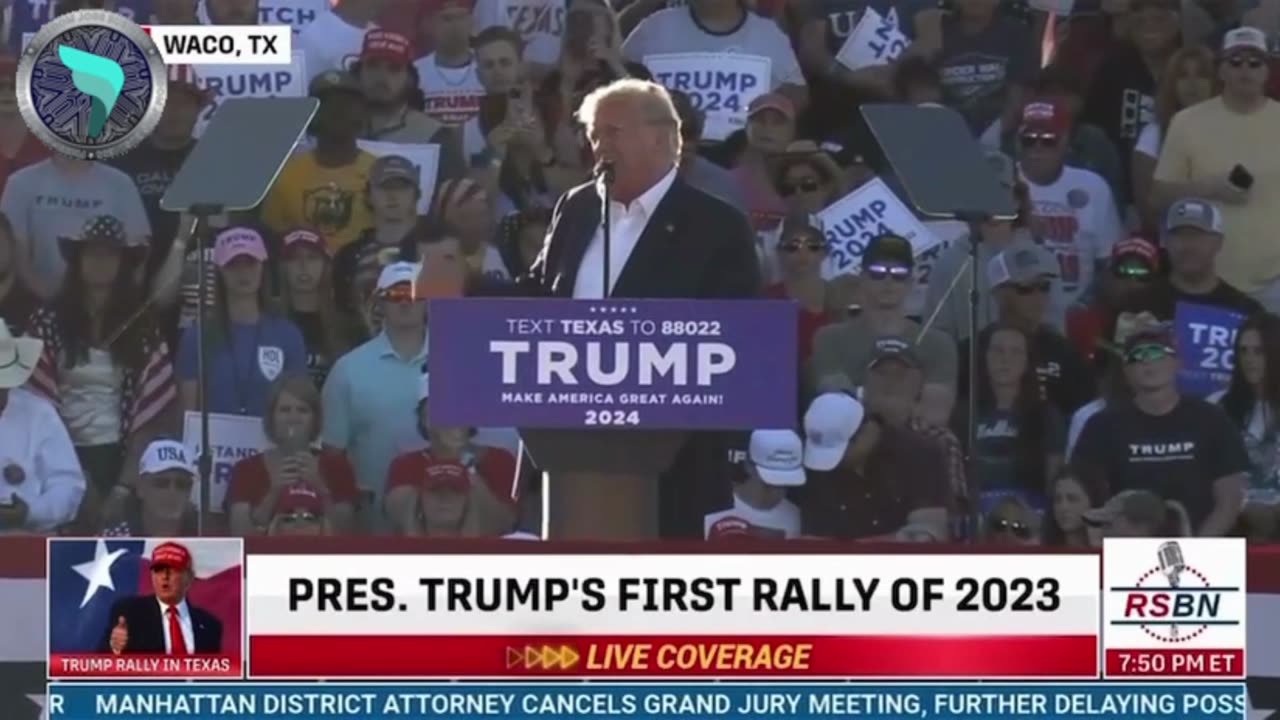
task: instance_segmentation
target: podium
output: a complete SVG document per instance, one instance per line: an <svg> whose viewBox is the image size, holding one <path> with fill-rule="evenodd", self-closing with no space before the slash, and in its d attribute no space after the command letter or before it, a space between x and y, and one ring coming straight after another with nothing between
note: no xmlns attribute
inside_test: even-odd
<svg viewBox="0 0 1280 720"><path fill-rule="evenodd" d="M657 518L659 480L698 431L793 427L796 421L797 309L787 300L723 300L511 298L432 299L431 304L428 412L434 423L459 427L516 426L530 460L545 474L544 515L558 518L555 539L627 540L654 539L657 527L626 526L632 516ZM559 519L572 518L566 533Z"/></svg>

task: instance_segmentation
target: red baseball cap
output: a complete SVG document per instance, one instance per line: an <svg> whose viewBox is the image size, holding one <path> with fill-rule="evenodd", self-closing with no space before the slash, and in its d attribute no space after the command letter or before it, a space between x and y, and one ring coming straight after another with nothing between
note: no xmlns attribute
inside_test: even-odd
<svg viewBox="0 0 1280 720"><path fill-rule="evenodd" d="M175 542L165 542L157 546L153 551L151 558L151 566L153 570L165 567L180 571L185 571L191 569L191 554L185 546Z"/></svg>
<svg viewBox="0 0 1280 720"><path fill-rule="evenodd" d="M428 489L451 491L462 493L467 492L470 486L470 481L466 467L454 460L428 460L425 475L425 484Z"/></svg>
<svg viewBox="0 0 1280 720"><path fill-rule="evenodd" d="M1153 272L1159 268L1159 251L1154 244L1139 236L1132 236L1115 244L1111 255L1112 265L1123 259L1134 257L1142 259Z"/></svg>
<svg viewBox="0 0 1280 720"><path fill-rule="evenodd" d="M787 97L779 93L774 92L762 94L750 102L748 109L748 117L768 109L776 110L792 120L796 119L796 111L794 103Z"/></svg>
<svg viewBox="0 0 1280 720"><path fill-rule="evenodd" d="M289 513L299 511L304 511L319 515L324 513L324 504L319 494L306 484L296 483L286 487L281 493L273 509L273 514Z"/></svg>
<svg viewBox="0 0 1280 720"><path fill-rule="evenodd" d="M327 254L327 245L323 236L315 231L305 228L299 228L291 231L282 238L282 248L286 251L298 246L311 246L316 248Z"/></svg>
<svg viewBox="0 0 1280 720"><path fill-rule="evenodd" d="M411 64L413 60L413 51L412 44L406 36L395 32L378 29L368 31L365 35L360 56L360 60L381 59L402 63L406 65Z"/></svg>
<svg viewBox="0 0 1280 720"><path fill-rule="evenodd" d="M726 517L717 521L712 525L707 534L709 540L750 537L750 524L742 519L734 517Z"/></svg>
<svg viewBox="0 0 1280 720"><path fill-rule="evenodd" d="M1070 128L1070 115L1066 107L1061 101L1051 98L1040 98L1028 103L1024 106L1022 114L1021 130L1025 132L1038 132L1059 135L1065 134Z"/></svg>

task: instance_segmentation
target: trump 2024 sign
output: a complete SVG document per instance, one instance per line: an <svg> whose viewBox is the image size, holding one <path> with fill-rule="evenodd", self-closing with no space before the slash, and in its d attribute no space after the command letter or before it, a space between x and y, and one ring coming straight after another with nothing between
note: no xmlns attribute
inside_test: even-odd
<svg viewBox="0 0 1280 720"><path fill-rule="evenodd" d="M434 300L430 306L429 411L432 423L453 426L510 426L544 428L750 429L794 426L797 406L797 308L786 300L589 300L468 298Z"/></svg>

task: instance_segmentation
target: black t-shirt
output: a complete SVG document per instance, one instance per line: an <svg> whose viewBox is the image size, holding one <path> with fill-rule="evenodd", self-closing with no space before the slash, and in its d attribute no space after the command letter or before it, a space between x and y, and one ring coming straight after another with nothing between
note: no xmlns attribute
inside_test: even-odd
<svg viewBox="0 0 1280 720"><path fill-rule="evenodd" d="M180 214L162 210L159 205L161 199L194 146L194 141L181 149L161 149L146 141L126 154L110 160L112 165L129 175L137 188L150 222L153 234L148 259L148 278L152 277L169 252L179 225Z"/></svg>
<svg viewBox="0 0 1280 720"><path fill-rule="evenodd" d="M997 14L983 31L970 35L963 31L958 20L952 17L944 18L942 48L936 60L946 104L962 114L975 136L980 136L1002 115L1011 86L1030 86L1039 68L1038 48L1028 24Z"/></svg>
<svg viewBox="0 0 1280 720"><path fill-rule="evenodd" d="M1133 147L1143 126L1154 119L1154 100L1156 82L1138 50L1129 42L1119 42L1110 49L1096 72L1082 114L1081 121L1101 128L1116 147L1128 176L1129 161Z"/></svg>
<svg viewBox="0 0 1280 720"><path fill-rule="evenodd" d="M1213 483L1220 478L1250 471L1250 462L1239 431L1220 407L1200 399L1184 397L1172 411L1161 416L1148 415L1129 402L1111 404L1088 421L1073 453L1073 462L1084 467L1102 471L1112 494L1129 489L1147 490L1183 504L1194 527L1198 527L1214 506Z"/></svg>
<svg viewBox="0 0 1280 720"><path fill-rule="evenodd" d="M1177 288L1167 281L1161 282L1159 286L1152 291L1152 311L1156 313L1157 317L1171 319L1175 317L1177 303L1184 302L1223 308L1240 313L1246 317L1262 312L1264 308L1258 301L1226 282L1220 280L1213 290L1204 294L1192 294Z"/></svg>
<svg viewBox="0 0 1280 720"><path fill-rule="evenodd" d="M1023 435L1031 428L1023 428L1017 414L992 408L978 410L974 456L975 469L974 485L981 496L1017 493L1038 509L1043 509L1047 482L1045 461L1048 455L1062 455L1064 451L1066 428L1062 415L1046 403L1042 407L1038 439L1040 453L1033 465L1022 449L1028 441ZM967 401L958 410L957 431L967 438Z"/></svg>
<svg viewBox="0 0 1280 720"><path fill-rule="evenodd" d="M293 311L289 317L302 333L307 353L307 372L312 376L317 388L322 388L334 361L329 350L323 320L319 313Z"/></svg>

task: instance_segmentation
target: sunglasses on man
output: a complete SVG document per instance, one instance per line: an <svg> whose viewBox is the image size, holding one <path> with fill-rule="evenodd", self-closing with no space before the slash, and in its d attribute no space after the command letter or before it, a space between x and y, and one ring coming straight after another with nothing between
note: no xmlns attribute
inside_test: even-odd
<svg viewBox="0 0 1280 720"><path fill-rule="evenodd" d="M1125 354L1125 358L1126 364L1134 364L1157 361L1175 355L1174 349L1165 345L1154 343L1148 343L1137 346Z"/></svg>
<svg viewBox="0 0 1280 720"><path fill-rule="evenodd" d="M403 303L411 303L417 300L414 287L411 283L400 283L383 290L380 294L380 298L385 302L400 304Z"/></svg>
<svg viewBox="0 0 1280 720"><path fill-rule="evenodd" d="M1226 61L1229 66L1236 68L1248 67L1250 69L1260 69L1266 65L1266 61L1261 57L1254 55L1242 55L1229 56Z"/></svg>
<svg viewBox="0 0 1280 720"><path fill-rule="evenodd" d="M1015 284L1012 286L1015 292L1021 296L1030 296L1036 294L1048 294L1051 289L1051 281L1047 280L1043 280L1032 283L1020 284Z"/></svg>
<svg viewBox="0 0 1280 720"><path fill-rule="evenodd" d="M793 254L803 251L807 251L811 253L817 253L824 252L826 248L826 242L816 239L810 239L792 238L779 243L778 247L780 251L789 254Z"/></svg>
<svg viewBox="0 0 1280 720"><path fill-rule="evenodd" d="M799 193L810 193L818 191L821 187L819 181L811 179L807 179L794 183L784 183L779 186L779 194L783 197L789 197Z"/></svg>
<svg viewBox="0 0 1280 720"><path fill-rule="evenodd" d="M910 279L912 275L911 268L901 265L887 265L877 264L869 266L865 270L866 274L873 280L878 280L891 279L895 281L904 282Z"/></svg>
<svg viewBox="0 0 1280 720"><path fill-rule="evenodd" d="M1053 148L1057 147L1058 141L1058 135L1049 133L1025 133L1020 136L1020 141L1023 147L1028 148L1038 147L1049 148Z"/></svg>
<svg viewBox="0 0 1280 720"><path fill-rule="evenodd" d="M1116 277L1120 279L1141 281L1145 282L1151 279L1153 275L1152 269L1146 264L1140 261L1124 261L1112 266L1112 274Z"/></svg>
<svg viewBox="0 0 1280 720"><path fill-rule="evenodd" d="M991 518L988 523L988 529L991 534L1010 534L1021 540L1026 540L1030 538L1032 533L1030 527L1025 523L1018 521L1005 518Z"/></svg>
<svg viewBox="0 0 1280 720"><path fill-rule="evenodd" d="M316 514L305 511L300 511L278 515L277 518L281 524L286 525L313 524L319 522L320 518Z"/></svg>

